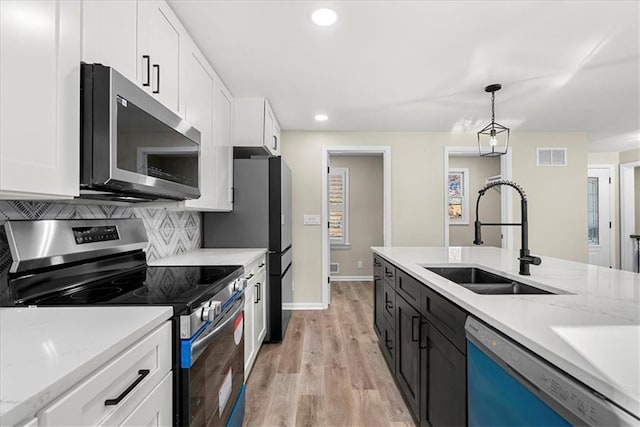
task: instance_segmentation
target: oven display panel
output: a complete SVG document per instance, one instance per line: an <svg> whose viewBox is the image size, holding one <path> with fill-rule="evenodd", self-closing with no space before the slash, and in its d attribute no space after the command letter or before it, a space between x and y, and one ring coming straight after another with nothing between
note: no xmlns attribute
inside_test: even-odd
<svg viewBox="0 0 640 427"><path fill-rule="evenodd" d="M118 240L119 236L118 231L116 226L97 226L93 227L73 227L72 230L76 244L94 243L96 242Z"/></svg>

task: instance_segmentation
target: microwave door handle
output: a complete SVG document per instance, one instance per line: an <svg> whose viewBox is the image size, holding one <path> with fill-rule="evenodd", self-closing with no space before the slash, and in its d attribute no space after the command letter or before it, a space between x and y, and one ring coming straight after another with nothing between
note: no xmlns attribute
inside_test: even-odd
<svg viewBox="0 0 640 427"><path fill-rule="evenodd" d="M244 298L239 298L237 303L238 307L229 314L226 315L227 318L219 325L209 333L202 337L201 337L194 342L191 347L191 359L193 364L197 360L207 346L220 334L221 330L228 326L243 309L245 304L243 304Z"/></svg>

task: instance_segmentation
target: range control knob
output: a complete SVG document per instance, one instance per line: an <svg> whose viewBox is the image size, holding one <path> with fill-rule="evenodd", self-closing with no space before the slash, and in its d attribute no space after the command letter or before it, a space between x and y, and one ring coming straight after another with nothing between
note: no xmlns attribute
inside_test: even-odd
<svg viewBox="0 0 640 427"><path fill-rule="evenodd" d="M203 307L201 314L201 320L206 321L213 322L217 316L221 313L221 303L218 301L211 301L208 307Z"/></svg>

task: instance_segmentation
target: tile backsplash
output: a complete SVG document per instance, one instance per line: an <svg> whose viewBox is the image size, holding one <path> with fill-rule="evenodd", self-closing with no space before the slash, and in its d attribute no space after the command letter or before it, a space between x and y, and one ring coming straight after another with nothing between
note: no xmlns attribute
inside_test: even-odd
<svg viewBox="0 0 640 427"><path fill-rule="evenodd" d="M6 220L82 219L123 218L142 218L148 235L149 243L146 252L148 261L200 248L201 244L201 216L200 212L172 211L163 209L143 208L124 206L89 204L85 205L50 202L10 201L0 201L0 225ZM9 267L12 261L4 229L0 226L0 284L5 282Z"/></svg>

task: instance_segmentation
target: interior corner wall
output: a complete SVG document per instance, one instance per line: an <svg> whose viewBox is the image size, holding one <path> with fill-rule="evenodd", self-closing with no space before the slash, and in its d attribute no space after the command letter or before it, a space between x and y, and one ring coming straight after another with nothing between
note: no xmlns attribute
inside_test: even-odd
<svg viewBox="0 0 640 427"><path fill-rule="evenodd" d="M350 156L330 155L330 167L345 167L349 169L348 188L348 232L350 247L330 250L330 262L339 264L339 273L332 273L330 277L355 277L372 276L372 263L371 246L383 246L383 155L371 156ZM362 268L358 268L358 262L362 262Z"/></svg>
<svg viewBox="0 0 640 427"><path fill-rule="evenodd" d="M282 155L291 168L293 177L293 257L295 289L294 303L322 303L322 227L318 225L303 225L303 214L321 214L322 205L322 179L325 175L322 166L323 147L338 146L391 146L391 246L442 246L444 237L444 146L474 146L475 134L462 134L427 132L337 132L283 131L282 136ZM511 136L510 147L513 152L513 178L526 189L530 202L530 247L534 255L552 256L579 261L587 261L586 216L587 151L585 134L579 133L540 133L522 134L514 132ZM564 146L568 148L569 168L536 168L536 147ZM519 200L514 206L514 219L519 218ZM568 189L562 193L555 190L560 187Z"/></svg>
<svg viewBox="0 0 640 427"><path fill-rule="evenodd" d="M465 190L468 198L468 224L449 224L449 245L454 246L472 246L475 237L474 220L478 191L486 184L485 178L500 174L500 157L462 156L449 156L449 169L467 168L469 172L469 189ZM482 198L480 216L481 221L487 223L498 223L501 219L501 200L500 193L491 188ZM487 246L501 247L501 227L489 226L482 228L482 239Z"/></svg>

